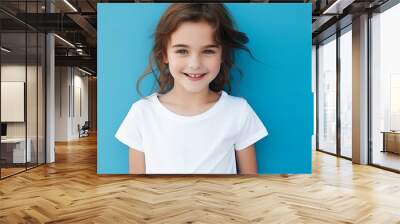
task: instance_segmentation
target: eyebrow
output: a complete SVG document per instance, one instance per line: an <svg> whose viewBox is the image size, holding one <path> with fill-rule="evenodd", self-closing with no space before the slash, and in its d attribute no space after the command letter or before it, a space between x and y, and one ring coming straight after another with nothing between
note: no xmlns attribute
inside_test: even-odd
<svg viewBox="0 0 400 224"><path fill-rule="evenodd" d="M174 48L184 47L185 48L191 48L187 45L183 44L177 44L172 46ZM210 45L206 45L202 47L204 48L219 48L219 45L211 44Z"/></svg>

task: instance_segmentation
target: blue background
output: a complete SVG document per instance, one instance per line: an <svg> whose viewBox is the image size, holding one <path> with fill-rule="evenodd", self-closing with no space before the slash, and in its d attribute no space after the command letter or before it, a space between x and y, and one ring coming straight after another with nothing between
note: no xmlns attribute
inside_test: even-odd
<svg viewBox="0 0 400 224"><path fill-rule="evenodd" d="M236 63L244 74L243 79L239 81L237 72L233 71L234 82L232 95L245 97L268 129L269 135L256 144L259 173L278 174L311 173L313 118L313 106L311 64L311 20L311 4L226 3L240 31L245 32L250 40L248 46L258 61L252 60L246 52L237 52ZM128 148L117 140L114 135L133 102L139 99L136 90L136 80L145 70L152 46L152 35L159 19L169 4L160 4L138 3L132 4L98 4L98 133L98 142L97 173L102 174L119 174L128 173ZM143 84L148 90L152 85L152 80L148 78Z"/></svg>

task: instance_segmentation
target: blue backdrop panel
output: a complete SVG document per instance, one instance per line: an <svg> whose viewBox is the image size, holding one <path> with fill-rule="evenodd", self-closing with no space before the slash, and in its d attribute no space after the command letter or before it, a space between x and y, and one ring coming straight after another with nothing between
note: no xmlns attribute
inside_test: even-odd
<svg viewBox="0 0 400 224"><path fill-rule="evenodd" d="M311 4L230 3L226 5L240 30L248 35L250 41L247 45L257 60L253 60L246 52L237 52L236 63L243 73L241 80L236 70L232 71L233 79L232 95L245 97L267 127L269 135L256 144L259 172L267 174L298 173L311 173L311 139L313 131L313 106L311 66ZM136 81L146 67L152 46L152 35L158 20L169 4L151 4L147 3L125 4L98 4L98 133L98 149L97 170L99 174L122 174L128 172L128 148L118 141L114 135L133 102L140 98L136 91ZM143 84L143 93L148 93L153 85L153 80L147 79Z"/></svg>

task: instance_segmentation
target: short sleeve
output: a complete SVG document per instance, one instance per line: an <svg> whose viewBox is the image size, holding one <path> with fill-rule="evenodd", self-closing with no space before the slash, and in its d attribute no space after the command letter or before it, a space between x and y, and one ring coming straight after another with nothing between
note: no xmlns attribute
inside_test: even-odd
<svg viewBox="0 0 400 224"><path fill-rule="evenodd" d="M268 135L268 134L267 130L262 122L254 111L249 104L245 101L244 111L242 115L243 117L241 125L239 128L239 132L235 143L235 150L240 150L244 149L260 140L261 139Z"/></svg>
<svg viewBox="0 0 400 224"><path fill-rule="evenodd" d="M140 114L137 107L137 104L133 104L130 109L120 126L115 135L115 136L118 140L131 148L132 148L139 151L143 151L142 144L142 135L140 131Z"/></svg>

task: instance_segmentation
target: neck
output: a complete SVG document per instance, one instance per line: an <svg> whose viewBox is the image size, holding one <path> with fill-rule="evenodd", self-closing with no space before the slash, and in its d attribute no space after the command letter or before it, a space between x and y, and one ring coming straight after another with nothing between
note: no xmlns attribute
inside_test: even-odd
<svg viewBox="0 0 400 224"><path fill-rule="evenodd" d="M178 104L188 106L192 106L206 104L215 100L216 93L215 93L207 88L199 92L189 92L187 91L183 88L174 88L176 87L172 88L170 92L168 93L177 105Z"/></svg>

